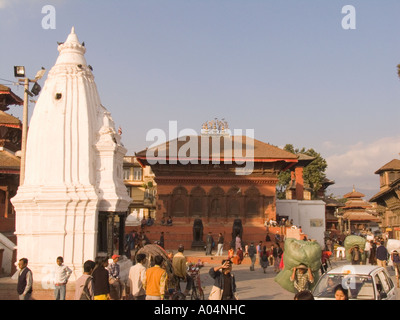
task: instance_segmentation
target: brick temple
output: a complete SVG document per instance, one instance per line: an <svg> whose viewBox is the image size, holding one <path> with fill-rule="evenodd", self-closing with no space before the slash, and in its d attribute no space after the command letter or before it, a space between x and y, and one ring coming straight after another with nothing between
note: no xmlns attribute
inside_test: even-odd
<svg viewBox="0 0 400 320"><path fill-rule="evenodd" d="M175 250L181 242L185 247L194 249L195 237L195 224L202 225L202 238L200 243L205 241L207 233L211 232L216 242L219 231L225 235L225 248L227 248L232 240L234 229L240 230L244 243L265 241L266 232L265 223L271 219L276 220L276 187L279 173L284 170L295 169L298 162L298 156L274 146L246 136L231 136L227 134L204 134L197 136L186 136L137 153L136 157L142 166L150 166L155 175L155 181L157 185L157 201L154 226L145 228L150 240L157 240L161 231L165 233L166 248ZM170 216L173 220L173 227L162 226L160 221ZM246 166L252 169L241 175L239 170Z"/></svg>

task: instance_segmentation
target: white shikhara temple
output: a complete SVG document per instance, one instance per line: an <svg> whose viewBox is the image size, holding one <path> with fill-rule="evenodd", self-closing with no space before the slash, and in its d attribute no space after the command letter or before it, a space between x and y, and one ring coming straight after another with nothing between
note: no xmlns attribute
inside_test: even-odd
<svg viewBox="0 0 400 320"><path fill-rule="evenodd" d="M16 211L17 258L27 258L36 280L40 277L45 266L55 265L57 256L64 256L64 263L75 270L75 276L82 275L83 263L89 259L93 260L101 251L108 254L113 253L113 234L115 221L119 221L120 231L123 236L125 215L131 201L123 182L123 158L127 151L121 143L121 137L116 131L111 115L101 103L92 72L85 59L86 48L79 41L73 27L68 39L58 46L59 56L54 66L50 71L31 118L27 143L25 179L12 201Z"/></svg>

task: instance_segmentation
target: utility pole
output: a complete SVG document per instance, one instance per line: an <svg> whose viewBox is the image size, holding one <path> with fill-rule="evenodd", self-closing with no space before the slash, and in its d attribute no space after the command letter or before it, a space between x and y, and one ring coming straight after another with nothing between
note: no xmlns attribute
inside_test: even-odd
<svg viewBox="0 0 400 320"><path fill-rule="evenodd" d="M22 131L21 152L20 177L19 185L21 186L24 184L25 174L26 152L27 141L28 123L28 95L32 96L34 95L38 95L41 90L41 86L36 82L43 77L46 71L46 70L43 66L37 73L34 80L30 80L25 74L25 66L14 66L14 73L15 77L19 77L24 78L19 80L19 82L24 83L24 92L23 115ZM29 91L29 83L31 82L35 83L32 89L32 92Z"/></svg>
<svg viewBox="0 0 400 320"><path fill-rule="evenodd" d="M25 77L24 82L24 94L23 115L22 133L21 152L21 156L20 177L20 181L19 185L22 186L24 182L25 174L25 167L26 151L27 137L28 115L28 99L29 83L29 79Z"/></svg>

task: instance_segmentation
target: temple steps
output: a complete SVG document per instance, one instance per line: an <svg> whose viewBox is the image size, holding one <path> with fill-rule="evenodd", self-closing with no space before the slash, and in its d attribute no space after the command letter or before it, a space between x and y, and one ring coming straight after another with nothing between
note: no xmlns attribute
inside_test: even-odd
<svg viewBox="0 0 400 320"><path fill-rule="evenodd" d="M193 234L193 227L190 225L185 225L180 225L166 226L160 225L146 226L143 231L152 244L160 239L161 232L164 232L165 248L167 250L176 250L180 244L184 245L185 249L192 250ZM243 233L242 240L244 245L249 244L253 241L256 246L260 240L269 248L275 240L274 234L282 232L279 227L272 227L268 230L271 240L270 244L265 242L267 232L265 226L259 226L243 225ZM229 250L231 245L232 237L232 226L228 226L220 224L218 225L213 225L205 226L203 230L203 241L206 241L206 236L210 231L215 242L217 243L218 235L221 231L225 239L224 250ZM140 227L126 227L126 233L131 232L134 230L138 232L142 231Z"/></svg>

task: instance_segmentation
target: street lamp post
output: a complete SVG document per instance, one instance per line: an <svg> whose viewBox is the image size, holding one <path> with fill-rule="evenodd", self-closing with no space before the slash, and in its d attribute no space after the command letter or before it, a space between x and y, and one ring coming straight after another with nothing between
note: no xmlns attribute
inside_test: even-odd
<svg viewBox="0 0 400 320"><path fill-rule="evenodd" d="M23 120L21 150L21 155L20 176L20 181L19 186L23 185L25 176L25 169L26 147L27 134L28 118L28 99L29 83L29 79L25 77L24 82L24 94L23 115Z"/></svg>
<svg viewBox="0 0 400 320"><path fill-rule="evenodd" d="M25 68L22 66L14 66L14 73L15 77L23 77L18 81L24 83L24 92L23 115L22 130L21 153L20 178L19 186L23 185L25 176L26 149L27 142L28 120L28 95L33 96L33 93L29 91L29 83L35 83L36 87L34 91L33 89L35 95L39 94L41 88L36 82L41 79L44 75L46 70L42 67L37 73L34 80L30 80L29 78L25 76Z"/></svg>

